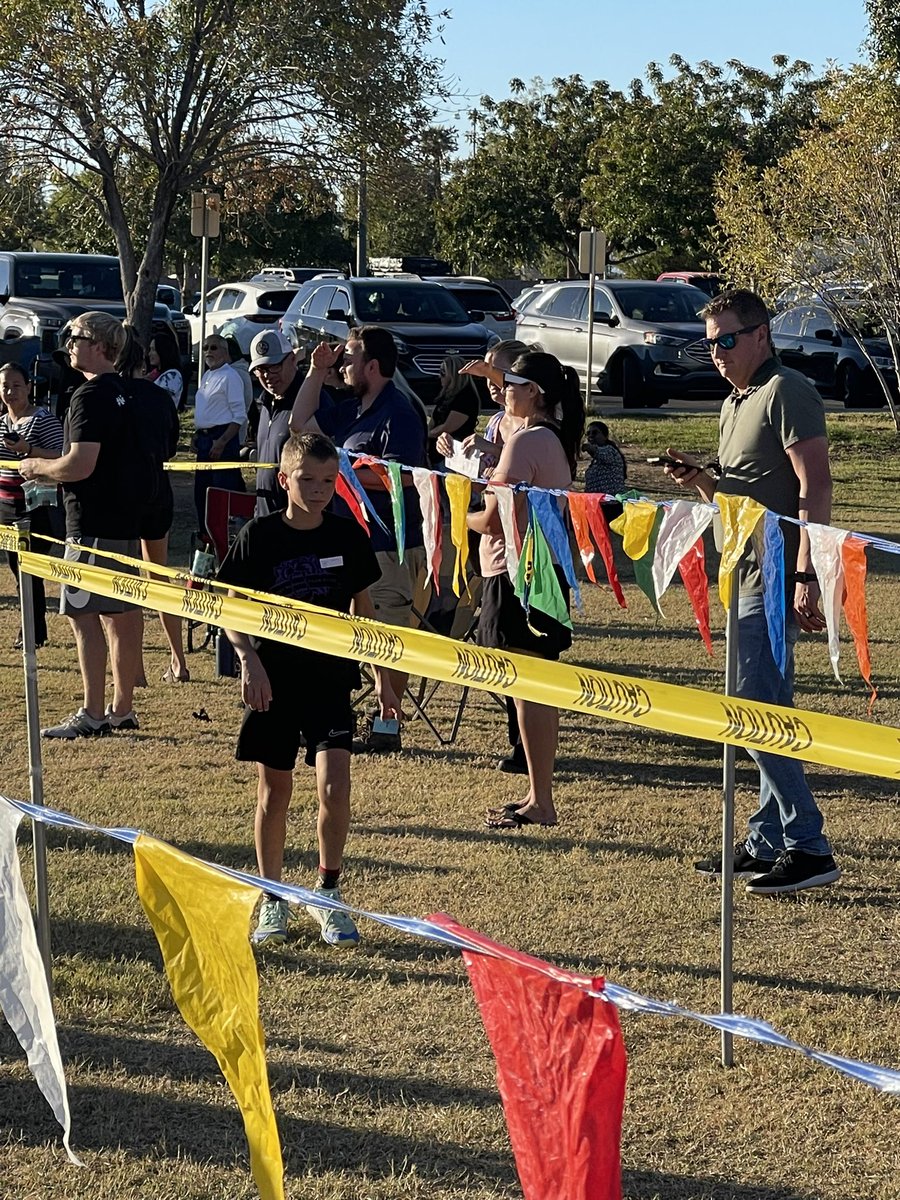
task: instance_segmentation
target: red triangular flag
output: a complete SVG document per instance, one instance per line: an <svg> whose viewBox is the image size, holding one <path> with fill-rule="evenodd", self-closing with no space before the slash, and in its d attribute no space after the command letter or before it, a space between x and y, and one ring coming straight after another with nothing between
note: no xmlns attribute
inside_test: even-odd
<svg viewBox="0 0 900 1200"><path fill-rule="evenodd" d="M593 559L595 555L594 547L590 539L589 526L584 503L584 494L579 492L569 492L567 496L574 535L588 577L594 584L598 582L594 570Z"/></svg>
<svg viewBox="0 0 900 1200"><path fill-rule="evenodd" d="M680 574L692 606L699 632L710 655L713 651L709 621L709 588L705 565L704 543L701 536L678 564Z"/></svg>
<svg viewBox="0 0 900 1200"><path fill-rule="evenodd" d="M609 582L618 604L623 608L628 607L619 581L615 566L607 519L602 509L600 496L582 493L584 506L591 532L597 545L603 560Z"/></svg>
<svg viewBox="0 0 900 1200"><path fill-rule="evenodd" d="M347 505L351 513L371 537L371 531L360 501L352 487L339 472L336 479L336 492Z"/></svg>
<svg viewBox="0 0 900 1200"><path fill-rule="evenodd" d="M427 918L484 951L462 951L470 980L496 1060L498 1084L525 1200L621 1200L620 1140L627 1063L615 1005L588 993L602 991L604 981L570 973L494 942L441 914Z"/></svg>

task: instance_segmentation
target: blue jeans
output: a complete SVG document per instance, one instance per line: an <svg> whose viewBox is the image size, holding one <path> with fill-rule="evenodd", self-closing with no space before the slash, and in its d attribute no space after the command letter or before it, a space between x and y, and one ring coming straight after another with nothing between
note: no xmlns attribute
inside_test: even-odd
<svg viewBox="0 0 900 1200"><path fill-rule="evenodd" d="M758 857L770 860L783 850L795 848L811 854L831 854L831 847L823 832L823 819L806 781L802 763L789 757L747 749L760 771L760 802L758 810L749 819L748 851ZM794 648L799 631L796 623L788 613L785 629L786 667L783 679L777 667L771 651L762 595L740 597L738 621L738 668L737 695L742 698L793 707Z"/></svg>
<svg viewBox="0 0 900 1200"><path fill-rule="evenodd" d="M199 471L194 474L194 497L198 520L198 529L202 535L206 530L206 492L211 487L226 489L232 491L245 492L246 488L239 468L213 471ZM204 432L197 431L195 435L196 443L196 458L198 462L210 461L210 453L213 444L228 427L223 425ZM235 434L225 447L221 456L221 461L236 461L240 450L239 436Z"/></svg>

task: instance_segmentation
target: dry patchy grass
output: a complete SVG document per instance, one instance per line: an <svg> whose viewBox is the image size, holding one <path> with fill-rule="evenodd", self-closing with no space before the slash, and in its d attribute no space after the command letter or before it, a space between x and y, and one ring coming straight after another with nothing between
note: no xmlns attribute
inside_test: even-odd
<svg viewBox="0 0 900 1200"><path fill-rule="evenodd" d="M356 761L346 894L369 909L424 914L438 909L529 952L704 1011L717 1009L718 892L694 878L690 860L714 846L718 835L720 747L564 713L558 775L559 828L532 834L491 833L480 825L485 804L514 799L523 782L492 770L506 736L501 712L485 697L473 695L457 746L441 750L420 723L409 726L403 758ZM385 1200L514 1197L520 1195L496 1092L493 1063L458 956L367 923L359 951L341 954L317 942L312 922L299 917L288 945L260 956L262 1017L291 1200ZM131 850L116 843L53 830L49 836L57 1020L70 1089L75 1144L90 1168L83 1174L65 1164L54 1123L7 1028L0 1029L0 1195L12 1198L235 1200L252 1196L241 1122L214 1062L180 1020L166 985L156 944L136 898ZM631 1063L623 1142L625 1196L687 1200L890 1200L900 1194L895 1101L794 1055L737 1041L735 1071L719 1068L717 1035L695 1024L626 1014L622 1020ZM897 789L889 782L815 767L809 772L846 874L840 885L794 900L766 901L736 890L736 1005L812 1046L899 1067ZM99 823L136 825L207 859L252 868L253 775L231 757L239 711L234 683L215 679L211 654L195 656L190 687L158 684L165 659L156 625L147 622L149 690L139 695L142 731L89 744L45 745L46 801ZM665 624L629 584L629 610L620 614L606 590L590 589L571 658L641 676L719 689L722 669L721 619L715 604L716 657L708 660L679 588L664 600ZM837 525L896 536L897 440L880 419L855 415L834 420ZM900 726L895 562L873 554L869 589L872 651L881 691L875 719ZM798 658L798 704L865 720L866 694L845 643L846 685L835 683L822 639L803 643ZM706 451L716 443L713 418L619 422L636 486L665 487L641 458L672 442ZM8 794L28 794L21 669L15 651L0 649L0 745ZM64 621L56 616L40 660L42 714L52 720L70 709L78 681ZM289 878L308 882L315 864L312 774L301 770L290 826ZM0 646L12 643L17 618L9 592L0 617ZM432 711L448 726L458 692L444 686ZM754 772L739 764L740 813L751 808ZM213 718L207 725L192 718L201 703ZM31 872L27 833L22 840L23 869Z"/></svg>

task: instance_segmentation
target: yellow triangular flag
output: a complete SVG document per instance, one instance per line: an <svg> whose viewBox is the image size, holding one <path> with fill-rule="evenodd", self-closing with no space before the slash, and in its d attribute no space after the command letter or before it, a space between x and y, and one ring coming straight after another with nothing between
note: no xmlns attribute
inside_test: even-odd
<svg viewBox="0 0 900 1200"><path fill-rule="evenodd" d="M137 892L160 946L173 997L185 1021L215 1057L237 1101L243 1119L249 1147L252 1173L262 1200L284 1200L283 1167L281 1148L268 1083L263 1032L258 1013L258 973L249 940L250 920L260 891L252 886L236 881L165 843L140 834L134 846Z"/></svg>
<svg viewBox="0 0 900 1200"><path fill-rule="evenodd" d="M610 528L621 535L623 539L623 550L630 559L635 560L640 559L647 553L658 507L655 503L645 500L625 502L622 514L610 522Z"/></svg>
<svg viewBox="0 0 900 1200"><path fill-rule="evenodd" d="M468 540L467 515L471 494L471 480L466 476L455 474L448 474L444 479L450 506L451 541L456 549L456 558L453 571L453 591L459 597L467 585L465 569L468 558Z"/></svg>
<svg viewBox="0 0 900 1200"><path fill-rule="evenodd" d="M719 591L721 602L727 611L730 604L733 572L743 555L746 544L764 513L766 508L750 497L716 492L715 500L719 510L722 527L722 548L719 573Z"/></svg>

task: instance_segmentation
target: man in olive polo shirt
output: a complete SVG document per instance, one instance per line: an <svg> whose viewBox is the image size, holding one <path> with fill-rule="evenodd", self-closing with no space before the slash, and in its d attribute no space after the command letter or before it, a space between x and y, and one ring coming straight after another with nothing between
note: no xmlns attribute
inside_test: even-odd
<svg viewBox="0 0 900 1200"><path fill-rule="evenodd" d="M666 469L679 485L694 485L705 500L713 500L716 492L751 497L777 514L823 524L830 522L832 490L824 409L817 391L801 374L780 365L771 347L768 310L761 299L749 290L722 292L702 310L714 363L733 388L721 409L718 460L721 476L717 479L690 456L670 448L666 453L683 465ZM747 892L763 895L789 893L836 882L841 874L823 831L823 818L807 784L802 764L788 757L749 750L760 771L760 804L749 821L749 835L734 848L734 876L749 877ZM737 694L744 698L786 706L793 705L794 646L800 629L815 633L825 628L818 584L813 572L808 535L793 522L781 522L785 546L786 610L786 664L783 678L771 651L764 607L761 567L751 544L738 569L739 590ZM715 875L721 867L714 859L694 865L701 874Z"/></svg>

